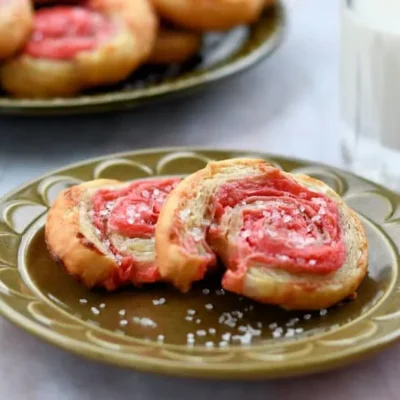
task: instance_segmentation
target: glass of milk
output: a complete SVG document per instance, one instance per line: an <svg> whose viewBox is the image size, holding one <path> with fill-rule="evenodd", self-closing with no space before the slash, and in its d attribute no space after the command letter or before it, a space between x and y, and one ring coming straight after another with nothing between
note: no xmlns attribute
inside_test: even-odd
<svg viewBox="0 0 400 400"><path fill-rule="evenodd" d="M341 113L344 123L342 147L345 161L350 169L359 174L400 191L400 0L342 0L341 77Z"/></svg>

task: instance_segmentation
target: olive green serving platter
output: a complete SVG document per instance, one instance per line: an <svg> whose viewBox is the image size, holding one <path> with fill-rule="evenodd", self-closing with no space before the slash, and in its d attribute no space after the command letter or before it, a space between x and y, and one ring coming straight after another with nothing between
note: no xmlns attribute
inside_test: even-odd
<svg viewBox="0 0 400 400"><path fill-rule="evenodd" d="M398 270L400 235L400 195L350 174L325 166L260 154L198 149L154 149L104 157L73 165L46 175L19 188L0 200L0 314L27 331L61 348L92 359L139 370L184 376L220 378L259 378L289 376L325 370L354 361L395 341L400 335L400 282ZM261 157L288 171L302 172L323 180L344 197L345 201L359 213L366 230L370 247L369 273L359 289L356 300L338 305L332 309L309 313L284 311L276 307L261 305L221 290L218 276L211 276L187 294L181 294L166 285L158 284L138 289L128 288L112 294L100 290L90 291L69 277L62 268L51 259L45 246L43 230L47 210L60 190L83 181L99 178L111 178L126 180L157 176L185 175L200 169L209 161L241 156ZM243 339L250 328L253 336L251 343Z"/></svg>
<svg viewBox="0 0 400 400"><path fill-rule="evenodd" d="M254 25L238 27L226 33L209 33L205 35L203 48L198 57L183 65L172 65L168 67L152 67L146 66L132 75L129 79L115 86L87 92L73 98L35 99L13 99L0 91L0 113L22 115L38 115L82 113L131 108L140 104L179 95L202 87L245 70L272 54L282 41L286 25L284 7L278 0L276 5L266 10Z"/></svg>

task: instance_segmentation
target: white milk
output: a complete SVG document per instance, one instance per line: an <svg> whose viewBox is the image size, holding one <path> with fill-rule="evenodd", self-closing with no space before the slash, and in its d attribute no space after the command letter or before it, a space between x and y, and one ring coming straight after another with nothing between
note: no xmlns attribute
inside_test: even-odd
<svg viewBox="0 0 400 400"><path fill-rule="evenodd" d="M351 166L357 172L400 189L400 0L343 0L342 13L341 95L342 115L347 126L344 147Z"/></svg>

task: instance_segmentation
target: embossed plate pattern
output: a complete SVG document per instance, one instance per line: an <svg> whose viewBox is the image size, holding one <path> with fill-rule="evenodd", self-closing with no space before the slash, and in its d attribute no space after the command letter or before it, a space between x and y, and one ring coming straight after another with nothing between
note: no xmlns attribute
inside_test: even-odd
<svg viewBox="0 0 400 400"><path fill-rule="evenodd" d="M260 154L193 149L156 149L105 157L66 167L27 184L4 197L0 202L0 311L3 316L31 333L67 350L93 359L140 370L185 376L221 378L257 378L287 376L324 370L355 360L392 342L400 336L400 284L398 270L400 234L400 197L392 192L348 173L324 166ZM246 156L264 158L286 170L306 173L325 181L343 196L347 203L360 213L370 244L370 266L368 276L360 287L357 300L330 309L312 313L289 313L274 307L263 306L231 294L222 292L215 277L199 284L186 296L163 284L140 289L127 289L111 295L101 291L89 291L66 275L63 269L50 259L44 243L43 228L47 209L59 192L64 188L82 181L103 177L125 180L164 175L185 175L202 167L210 160ZM240 337L248 325L258 331L250 344L240 342ZM224 313L234 314L237 323L227 325ZM136 322L142 318L150 318L153 323L146 327ZM195 337L194 343L188 343L188 334ZM155 304L161 299L166 299L164 304Z"/></svg>
<svg viewBox="0 0 400 400"><path fill-rule="evenodd" d="M215 34L206 34L202 51L198 59L192 60L186 65L163 67L144 67L135 73L124 82L109 88L98 89L70 98L38 99L13 99L0 92L0 113L9 114L39 115L56 114L66 114L130 108L140 104L187 92L236 74L249 68L273 53L282 41L286 23L285 19L284 6L278 1L276 5L270 9L266 10L259 20L250 26L238 27L227 33Z"/></svg>

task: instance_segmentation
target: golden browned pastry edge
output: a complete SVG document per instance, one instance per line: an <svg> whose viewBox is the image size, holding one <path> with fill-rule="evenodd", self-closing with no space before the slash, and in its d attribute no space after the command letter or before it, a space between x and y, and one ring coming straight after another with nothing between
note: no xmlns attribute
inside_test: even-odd
<svg viewBox="0 0 400 400"><path fill-rule="evenodd" d="M174 216L179 212L179 206L181 199L186 197L191 194L194 188L198 188L198 184L203 181L210 178L221 169L239 163L250 168L255 168L261 164L266 165L262 160L245 159L235 159L209 163L205 168L190 175L181 181L175 189L171 192L164 205L160 213L155 232L156 242L156 260L160 273L164 280L171 282L174 286L184 292L188 291L195 280L201 279L206 271L207 267L204 263L204 258L197 255L184 253L180 247L174 243L174 237L172 233ZM210 252L210 265L214 264L213 263L214 254Z"/></svg>
<svg viewBox="0 0 400 400"><path fill-rule="evenodd" d="M47 218L45 229L45 240L51 255L66 268L67 272L80 281L86 286L90 288L97 286L102 286L105 281L112 276L113 272L118 266L114 258L109 256L95 243L89 240L87 235L81 223L80 213L81 205L85 191L89 189L93 189L108 185L118 184L118 181L101 179L89 182L64 190L58 197L50 209Z"/></svg>
<svg viewBox="0 0 400 400"><path fill-rule="evenodd" d="M198 33L188 31L167 29L168 28L161 28L158 35L151 55L148 61L151 64L161 64L182 63L198 54L200 50L202 42L202 35Z"/></svg>
<svg viewBox="0 0 400 400"><path fill-rule="evenodd" d="M206 31L224 31L232 28L238 25L252 23L259 17L265 5L265 0L237 0L235 1L227 0L152 0L157 10L162 18L175 24L179 27L205 32Z"/></svg>
<svg viewBox="0 0 400 400"><path fill-rule="evenodd" d="M15 54L24 44L31 32L33 24L33 12L31 4L28 0L12 0L0 5L0 60L5 59Z"/></svg>

